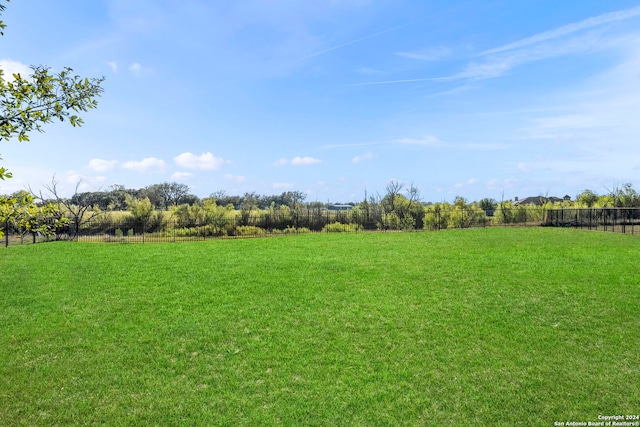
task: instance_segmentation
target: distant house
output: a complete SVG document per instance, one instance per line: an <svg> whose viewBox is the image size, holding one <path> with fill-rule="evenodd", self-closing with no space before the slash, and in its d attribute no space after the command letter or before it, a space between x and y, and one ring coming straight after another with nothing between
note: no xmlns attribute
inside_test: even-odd
<svg viewBox="0 0 640 427"><path fill-rule="evenodd" d="M525 198L521 200L517 197L515 197L514 202L514 206L523 205L521 206L530 205L541 206L547 203L554 203L558 202L571 201L571 197L569 195L565 195L563 198L555 197L534 196Z"/></svg>

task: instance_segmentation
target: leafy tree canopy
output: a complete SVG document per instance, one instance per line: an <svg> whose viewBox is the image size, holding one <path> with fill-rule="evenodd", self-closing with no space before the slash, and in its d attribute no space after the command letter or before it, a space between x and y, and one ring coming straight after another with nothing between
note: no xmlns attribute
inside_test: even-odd
<svg viewBox="0 0 640 427"><path fill-rule="evenodd" d="M57 73L50 72L50 68L43 66L31 66L32 74L28 76L23 76L18 73L6 77L0 69L0 140L9 140L16 137L21 142L30 140L28 134L33 131L43 132L42 126L55 120L68 121L73 127L83 125L83 120L75 113L84 112L97 106L97 99L103 91L101 84L105 78L84 78L73 74L73 70L67 67ZM0 179L10 178L11 174L4 168L0 168ZM3 34L6 24L0 20L0 34ZM0 3L0 14L7 6Z"/></svg>

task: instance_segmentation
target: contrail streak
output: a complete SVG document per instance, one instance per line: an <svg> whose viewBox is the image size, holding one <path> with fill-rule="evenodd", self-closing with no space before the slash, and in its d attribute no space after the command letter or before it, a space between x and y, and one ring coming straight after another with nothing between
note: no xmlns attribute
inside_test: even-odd
<svg viewBox="0 0 640 427"><path fill-rule="evenodd" d="M299 63L318 56L355 44L389 33L414 25L428 18L425 17L415 21L405 24L387 29L371 34L331 47L315 52L309 54L264 70L257 75L261 75L276 70L295 64Z"/></svg>
<svg viewBox="0 0 640 427"><path fill-rule="evenodd" d="M640 6L633 8L614 12L606 13L577 22L562 26L553 30L543 32L527 38L497 48L491 49L482 52L477 56L483 56L507 51L553 39L582 30L602 25L606 23L629 19L640 15Z"/></svg>
<svg viewBox="0 0 640 427"><path fill-rule="evenodd" d="M370 82L358 83L348 84L345 86L360 86L381 85L389 84L406 83L418 82L431 81L435 81L440 79L438 78L418 78L416 79L393 80L386 81L382 81Z"/></svg>

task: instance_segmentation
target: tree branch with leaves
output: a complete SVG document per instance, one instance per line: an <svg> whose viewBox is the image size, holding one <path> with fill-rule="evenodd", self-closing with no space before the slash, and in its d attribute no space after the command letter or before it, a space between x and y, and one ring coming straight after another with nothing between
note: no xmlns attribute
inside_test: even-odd
<svg viewBox="0 0 640 427"><path fill-rule="evenodd" d="M29 133L34 131L43 132L43 126L56 120L67 121L74 127L83 125L83 119L77 114L98 107L97 98L101 96L103 89L101 85L105 78L84 78L73 74L73 70L68 67L57 73L53 73L49 67L41 66L31 66L32 72L30 76L22 76L18 72L6 77L0 69L0 140L8 141L16 137L19 142L29 141ZM0 179L10 178L11 174L4 168L0 168ZM4 34L5 24L0 19L0 35ZM6 5L0 3L0 14L5 10Z"/></svg>

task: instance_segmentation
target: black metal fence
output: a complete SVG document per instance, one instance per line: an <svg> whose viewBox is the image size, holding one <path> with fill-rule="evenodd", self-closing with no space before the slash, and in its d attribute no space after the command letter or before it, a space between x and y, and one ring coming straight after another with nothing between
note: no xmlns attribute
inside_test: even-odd
<svg viewBox="0 0 640 427"><path fill-rule="evenodd" d="M640 208L545 209L540 207L517 207L485 211L475 208L439 209L430 207L416 213L399 214L358 210L344 211L310 210L288 211L253 211L249 212L222 210L206 217L196 218L177 218L166 212L156 212L143 220L135 218L125 212L105 213L90 220L81 222L79 228L73 223L51 235L25 232L19 225L9 222L2 224L3 242L6 246L36 243L55 240L70 240L96 242L142 243L192 241L219 238L244 238L309 233L419 231L433 231L451 229L489 227L534 226L569 227L593 230L640 234Z"/></svg>
<svg viewBox="0 0 640 427"><path fill-rule="evenodd" d="M640 234L640 208L564 208L566 209L548 210L545 214L545 220L544 225L559 227L567 227L583 229L634 234Z"/></svg>

